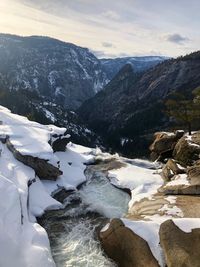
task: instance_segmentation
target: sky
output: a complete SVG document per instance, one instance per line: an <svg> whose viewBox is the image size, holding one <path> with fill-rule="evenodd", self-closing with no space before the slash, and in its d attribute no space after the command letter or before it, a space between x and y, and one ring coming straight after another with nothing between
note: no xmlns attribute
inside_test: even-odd
<svg viewBox="0 0 200 267"><path fill-rule="evenodd" d="M162 55L174 57L186 54L200 49L200 36L199 32L200 26L199 12L200 8L200 0L0 0L0 32L20 35L24 36L37 35L49 36L84 47L89 48L98 58L107 57L139 56L148 55Z"/></svg>

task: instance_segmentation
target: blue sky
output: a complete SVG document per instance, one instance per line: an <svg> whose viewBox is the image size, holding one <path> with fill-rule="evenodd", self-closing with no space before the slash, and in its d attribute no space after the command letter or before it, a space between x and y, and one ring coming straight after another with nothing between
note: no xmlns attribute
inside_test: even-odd
<svg viewBox="0 0 200 267"><path fill-rule="evenodd" d="M0 0L0 32L24 35L42 35L54 37L69 42L91 49L97 56L104 57L154 55L179 56L199 49L200 45L200 33L199 35L200 21L199 16L200 4L200 0L96 0Z"/></svg>

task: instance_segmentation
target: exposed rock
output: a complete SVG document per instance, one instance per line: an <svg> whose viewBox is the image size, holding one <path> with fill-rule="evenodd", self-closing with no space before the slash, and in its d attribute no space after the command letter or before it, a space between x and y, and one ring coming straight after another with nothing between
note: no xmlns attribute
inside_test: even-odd
<svg viewBox="0 0 200 267"><path fill-rule="evenodd" d="M200 229L195 229L190 233L186 233L177 227L172 220L168 220L161 224L159 233L161 245L163 249L165 257L166 262L168 267L199 267L200 265L200 238Z"/></svg>
<svg viewBox="0 0 200 267"><path fill-rule="evenodd" d="M63 203L66 198L72 194L73 194L74 190L67 190L63 187L60 187L58 190L54 191L53 196L53 198L62 203Z"/></svg>
<svg viewBox="0 0 200 267"><path fill-rule="evenodd" d="M178 185L174 186L167 186L159 189L159 192L161 192L166 195L200 195L200 185Z"/></svg>
<svg viewBox="0 0 200 267"><path fill-rule="evenodd" d="M165 165L162 170L162 174L161 172L162 178L166 181L172 180L170 179L176 175L181 174L186 172L186 170L185 169L180 167L175 160L171 159L169 159Z"/></svg>
<svg viewBox="0 0 200 267"><path fill-rule="evenodd" d="M62 175L62 171L58 170L60 169L56 167L51 164L46 160L35 157L34 157L27 155L23 155L18 152L14 147L8 138L6 142L8 148L13 154L15 158L25 164L25 165L29 166L34 169L36 174L40 179L49 180L56 180L58 176Z"/></svg>
<svg viewBox="0 0 200 267"><path fill-rule="evenodd" d="M187 173L188 173L188 177L190 180L191 184L196 185L200 185L200 161L197 161L192 167L188 168Z"/></svg>
<svg viewBox="0 0 200 267"><path fill-rule="evenodd" d="M200 142L200 132L197 132L199 133L191 136L191 141L188 137L184 136L178 141L174 149L173 153L173 157L178 161L185 166L192 165L195 161L199 159L200 149L200 145L197 143Z"/></svg>
<svg viewBox="0 0 200 267"><path fill-rule="evenodd" d="M122 221L118 219L113 219L110 224L109 228L105 231L100 233L100 238L102 246L108 256L112 259L118 263L119 267L147 267L145 266L152 267L159 267L158 263L152 254L147 242L139 236L126 227Z"/></svg>
<svg viewBox="0 0 200 267"><path fill-rule="evenodd" d="M164 166L162 170L161 175L164 181L166 181L166 182L171 180L171 179L174 175L174 174L167 164L165 165Z"/></svg>
<svg viewBox="0 0 200 267"><path fill-rule="evenodd" d="M172 195L174 196L173 200L175 201L171 202L171 196L170 198L162 193L158 194L158 193L154 195L153 195L152 199L145 198L139 201L134 203L132 207L129 209L129 213L127 217L131 220L148 220L153 216L169 216L169 215L178 218L178 217L182 218L183 216L189 218L199 218L200 216L200 197L196 195ZM178 207L176 208L177 212L174 212L174 206Z"/></svg>
<svg viewBox="0 0 200 267"><path fill-rule="evenodd" d="M61 151L63 151L63 153L66 149L66 147L69 141L69 138L61 137L57 138L52 144L52 147L54 152Z"/></svg>
<svg viewBox="0 0 200 267"><path fill-rule="evenodd" d="M154 134L155 139L151 146L150 145L151 156L152 160L160 159L160 160L165 158L166 156L170 157L172 154L173 150L176 145L177 141L183 136L184 132L182 131L177 131L174 133L159 132Z"/></svg>

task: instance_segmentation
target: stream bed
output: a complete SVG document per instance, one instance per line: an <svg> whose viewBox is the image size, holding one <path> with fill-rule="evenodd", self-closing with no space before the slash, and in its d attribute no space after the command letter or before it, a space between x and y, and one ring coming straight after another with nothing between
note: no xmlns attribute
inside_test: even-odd
<svg viewBox="0 0 200 267"><path fill-rule="evenodd" d="M119 218L126 214L128 210L128 204L130 200L130 196L125 192L111 185L104 173L95 169L94 171L91 166L86 170L87 182L78 190L70 193L68 197L64 201L64 209L58 210L47 211L38 221L46 230L48 234L51 246L52 254L57 267L113 267L117 265L105 256L101 248L98 238L98 233L100 230L110 218Z"/></svg>

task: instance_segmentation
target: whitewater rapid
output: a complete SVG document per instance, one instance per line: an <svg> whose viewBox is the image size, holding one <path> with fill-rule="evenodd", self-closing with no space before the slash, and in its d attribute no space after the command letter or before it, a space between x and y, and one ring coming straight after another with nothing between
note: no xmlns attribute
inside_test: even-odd
<svg viewBox="0 0 200 267"><path fill-rule="evenodd" d="M65 201L65 207L63 210L47 212L46 216L42 220L42 224L48 233L51 245L52 255L57 267L113 267L117 265L105 256L101 248L98 238L98 232L110 218L119 218L125 215L128 210L128 204L130 200L130 196L125 192L111 185L104 173L97 171L91 172L92 170L90 166L90 170L87 174L88 180L81 188L81 189L71 194Z"/></svg>

